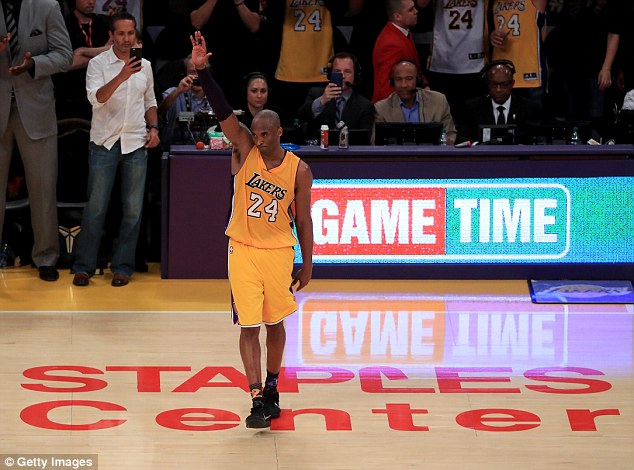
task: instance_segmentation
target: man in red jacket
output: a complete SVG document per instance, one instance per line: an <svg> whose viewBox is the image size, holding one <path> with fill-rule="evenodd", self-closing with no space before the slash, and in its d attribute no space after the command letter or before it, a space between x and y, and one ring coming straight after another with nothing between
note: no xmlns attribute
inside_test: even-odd
<svg viewBox="0 0 634 470"><path fill-rule="evenodd" d="M376 41L373 52L374 86L372 102L376 102L388 97L394 90L390 83L389 76L392 66L401 59L409 60L417 65L418 70L422 70L418 54L409 28L417 24L417 11L413 0L387 0L386 4L387 8L388 21Z"/></svg>

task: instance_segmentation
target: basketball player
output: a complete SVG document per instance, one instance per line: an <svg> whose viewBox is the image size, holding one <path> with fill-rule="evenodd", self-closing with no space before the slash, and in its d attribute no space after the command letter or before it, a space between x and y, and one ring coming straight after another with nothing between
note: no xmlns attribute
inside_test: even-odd
<svg viewBox="0 0 634 470"><path fill-rule="evenodd" d="M192 40L192 59L208 99L214 110L225 135L233 144L231 171L234 176L234 192L231 217L226 232L230 239L228 250L229 278L232 292L234 321L241 326L240 351L252 398L251 414L246 418L246 426L252 428L270 427L270 420L279 416L280 412L277 383L286 337L283 320L298 308L291 287L298 283L297 291L305 288L312 275L313 228L310 212L312 175L309 167L293 153L285 151L279 144L282 131L278 114L270 110L263 110L254 117L250 131L238 122L223 93L205 66L208 56L205 40L197 30ZM262 390L261 357L259 335L261 324L266 326L267 377ZM303 262L302 267L292 276L295 240L292 225L296 226Z"/></svg>

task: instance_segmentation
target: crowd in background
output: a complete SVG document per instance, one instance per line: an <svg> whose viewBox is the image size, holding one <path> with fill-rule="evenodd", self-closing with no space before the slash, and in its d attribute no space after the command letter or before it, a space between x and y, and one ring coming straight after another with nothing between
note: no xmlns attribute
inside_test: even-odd
<svg viewBox="0 0 634 470"><path fill-rule="evenodd" d="M388 22L387 0L177 0L58 0L67 23L74 54L72 69L54 77L57 118L71 120L79 129L91 120L91 110L85 98L85 73L88 60L109 47L107 17L123 9L136 16L144 56L151 64L161 123L161 146L150 150L145 215L140 244L150 246L140 250L138 267L141 271L145 260L157 261L160 217L159 197L160 179L159 155L173 143L174 123L180 111L197 111L208 106L188 62L191 45L189 37L196 29L201 31L212 54L209 65L234 109L244 110L247 123L259 109L269 108L277 110L288 133L303 127L302 142L310 141L310 105L321 96L310 91L328 84L327 72L334 66L329 61L335 53L347 53L355 56L353 90L365 101L375 102L375 85L379 79L373 55L377 39ZM540 68L538 100L544 119L590 120L599 134L613 122L626 92L634 88L634 32L628 27L634 17L634 0L521 0L507 3L537 6L535 27L540 37L538 49ZM435 61L441 44L433 25L438 21L439 4L476 4L484 0L410 0L414 4L416 19L408 28L415 46L420 75L416 85L446 94L456 126L460 130L465 100L488 93L479 70L491 55L491 41L485 24L495 25L497 18L487 9L484 18L455 18L464 26L472 27L475 20L484 26L471 34L482 35L483 52L473 69L464 74L446 73ZM315 16L288 18L286 6L295 2L314 7ZM91 21L82 25L73 11L80 4L91 10ZM77 188L82 188L85 172L76 171ZM77 170L71 162L61 173ZM19 192L13 183L10 187L14 197Z"/></svg>
<svg viewBox="0 0 634 470"><path fill-rule="evenodd" d="M95 6L95 14L107 14L125 5L131 11L138 11L142 28L144 57L152 62L156 78L155 90L160 101L164 91L177 85L185 73L182 61L188 54L189 36L196 28L201 30L212 53L211 64L214 75L225 91L232 106L243 110L246 106L245 84L242 78L253 72L260 72L269 79L268 103L279 111L286 126L292 125L311 86L325 85L326 77L319 69L312 81L292 82L293 78L283 77L285 68L299 68L314 55L320 53L314 46L298 51L290 60L284 55L287 47L284 13L288 1L254 0L189 0L185 2L174 0L134 0L111 2L101 0L102 8ZM599 126L614 119L614 106L621 107L624 93L634 87L633 33L626 27L634 17L632 1L598 0L545 0L545 18L540 55L543 61L544 85L544 117L574 120L593 119ZM355 91L372 100L374 79L372 57L375 42L388 19L383 0L317 0L308 2L329 11L329 18L321 18L321 33L310 38L312 42L330 42L334 53L345 51L354 54L358 59L361 76L355 84ZM419 20L411 28L425 78L430 77L429 84L432 90L440 91L448 96L454 118L458 121L462 111L453 107L452 93L446 93L451 80L438 81L438 73L429 69L433 38L436 0L415 0ZM615 31L619 34L618 51L610 71L615 80L608 89L602 102L593 99L594 87L604 62L609 33ZM479 80L470 83L467 95L473 97L487 92L484 84ZM60 0L66 14L71 13L73 0ZM321 67L326 68L328 57L322 54ZM305 18L304 31L311 26L310 19ZM203 10L212 6L211 13L206 18Z"/></svg>

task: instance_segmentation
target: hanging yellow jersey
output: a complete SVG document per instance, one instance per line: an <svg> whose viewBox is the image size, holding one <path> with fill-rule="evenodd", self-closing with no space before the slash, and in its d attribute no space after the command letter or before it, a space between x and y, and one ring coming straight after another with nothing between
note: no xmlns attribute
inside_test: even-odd
<svg viewBox="0 0 634 470"><path fill-rule="evenodd" d="M493 47L492 60L511 60L514 64L516 71L514 88L533 88L541 86L541 68L540 59L541 49L540 32L537 25L538 17L538 11L531 0L492 0L492 6L493 24L490 26L508 33L504 45L500 47Z"/></svg>
<svg viewBox="0 0 634 470"><path fill-rule="evenodd" d="M231 218L225 234L232 239L255 248L278 248L295 246L296 239L293 233L293 219L290 209L295 197L294 190L297 171L300 160L295 154L287 151L282 162L278 167L268 170L258 149L254 146L248 155L242 167L234 177L234 189Z"/></svg>
<svg viewBox="0 0 634 470"><path fill-rule="evenodd" d="M328 82L323 70L328 64L328 60L333 54L333 30L330 12L325 6L323 0L286 0L285 17L283 27L281 51L275 77L279 80L291 82Z"/></svg>

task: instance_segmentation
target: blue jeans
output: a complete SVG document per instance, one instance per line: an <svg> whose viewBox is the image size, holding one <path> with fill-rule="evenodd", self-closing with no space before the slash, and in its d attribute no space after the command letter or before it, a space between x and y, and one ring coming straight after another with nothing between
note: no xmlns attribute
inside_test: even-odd
<svg viewBox="0 0 634 470"><path fill-rule="evenodd" d="M120 141L109 150L91 142L89 156L88 201L83 212L80 235L78 235L73 269L74 273L83 272L92 276L95 272L99 248L102 238L103 227L118 166L121 171L121 183L122 219L118 238L113 249L111 264L111 272L132 275L134 269L136 244L139 235L147 168L147 152L144 146L128 154L121 155Z"/></svg>

